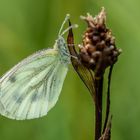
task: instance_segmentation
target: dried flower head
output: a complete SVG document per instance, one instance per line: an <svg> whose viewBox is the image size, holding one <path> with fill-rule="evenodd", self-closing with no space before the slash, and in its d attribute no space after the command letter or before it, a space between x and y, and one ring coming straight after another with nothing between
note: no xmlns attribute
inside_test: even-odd
<svg viewBox="0 0 140 140"><path fill-rule="evenodd" d="M69 51L72 57L71 56L71 61L74 68L77 73L88 89L92 97L95 104L95 140L110 140L111 138L111 118L109 121L110 107L110 87L112 70L115 62L116 62L118 57L121 52L121 50L116 48L115 42L115 38L112 34L111 30L107 28L105 23L106 21L106 14L104 8L102 8L101 12L96 16L94 18L89 14L88 13L86 17L80 17L87 22L87 28L83 36L83 38L82 45L79 45L80 50L78 54L77 52L74 45L74 38L72 30L72 28L69 32L67 40ZM108 76L108 84L106 100L106 113L105 118L102 119L102 109L103 87L103 81L105 69L110 66L110 68ZM105 119L103 129L102 128L102 123ZM69 26L71 26L71 22L69 20Z"/></svg>
<svg viewBox="0 0 140 140"><path fill-rule="evenodd" d="M83 41L82 45L79 45L80 49L80 53L79 54L82 64L88 68L92 69L95 73L96 76L98 77L102 76L104 72L107 67L113 65L117 60L118 55L120 54L121 50L116 48L115 42L115 38L112 34L111 30L107 28L105 23L106 21L106 14L104 8L102 8L101 12L96 16L94 18L89 14L88 13L86 17L82 16L80 17L87 22L88 26L83 36Z"/></svg>

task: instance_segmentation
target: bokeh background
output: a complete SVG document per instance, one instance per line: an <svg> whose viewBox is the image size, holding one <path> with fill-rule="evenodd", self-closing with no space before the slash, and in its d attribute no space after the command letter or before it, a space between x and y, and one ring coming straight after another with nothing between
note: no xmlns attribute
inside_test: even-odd
<svg viewBox="0 0 140 140"><path fill-rule="evenodd" d="M1 75L18 62L29 55L38 50L49 47L52 47L57 36L61 24L64 18L67 13L71 14L71 19L73 23L79 24L79 28L74 30L75 36L75 43L81 43L81 36L85 29L86 25L79 17L80 15L84 15L88 12L94 15L98 13L103 5L107 12L107 24L109 28L111 28L116 38L117 47L122 48L123 52L119 58L119 60L115 66L112 77L111 94L111 110L113 115L112 126L112 140L136 140L140 139L140 63L140 7L139 9L140 1L138 0L76 0L9 0L0 0L0 73ZM71 66L65 81L61 95L59 100L55 107L48 113L48 115L42 118L28 121L17 121L8 119L4 117L0 116L0 139L3 140L93 140L94 130L93 132L94 122L94 106L91 98L87 90ZM106 90L106 83L104 89Z"/></svg>

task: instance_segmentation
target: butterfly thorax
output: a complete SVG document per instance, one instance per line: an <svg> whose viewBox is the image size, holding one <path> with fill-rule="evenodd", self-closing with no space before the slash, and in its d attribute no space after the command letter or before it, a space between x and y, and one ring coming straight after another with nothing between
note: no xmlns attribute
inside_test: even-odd
<svg viewBox="0 0 140 140"><path fill-rule="evenodd" d="M59 54L59 58L62 63L65 64L69 64L70 62L70 54L67 48L66 43L63 37L61 36L60 35L56 41L55 48L58 49Z"/></svg>

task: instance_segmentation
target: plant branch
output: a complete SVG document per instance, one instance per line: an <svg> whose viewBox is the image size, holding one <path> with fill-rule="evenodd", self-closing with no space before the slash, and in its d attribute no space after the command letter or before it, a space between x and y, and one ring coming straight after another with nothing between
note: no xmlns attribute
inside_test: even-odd
<svg viewBox="0 0 140 140"><path fill-rule="evenodd" d="M110 111L110 88L111 82L111 78L113 67L113 65L111 66L110 67L108 78L108 87L107 92L106 105L106 113L104 125L103 130L103 134L105 130L106 129L109 115Z"/></svg>

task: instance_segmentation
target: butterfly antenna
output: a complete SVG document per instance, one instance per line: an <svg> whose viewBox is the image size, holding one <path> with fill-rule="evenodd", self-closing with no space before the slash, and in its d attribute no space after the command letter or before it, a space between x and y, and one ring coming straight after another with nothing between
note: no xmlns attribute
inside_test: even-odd
<svg viewBox="0 0 140 140"><path fill-rule="evenodd" d="M69 19L70 18L70 14L67 14L60 28L58 35L61 35L62 30L65 24Z"/></svg>
<svg viewBox="0 0 140 140"><path fill-rule="evenodd" d="M62 36L71 29L73 28L77 28L79 26L76 24L74 24L70 26L64 30L61 34L61 36Z"/></svg>

